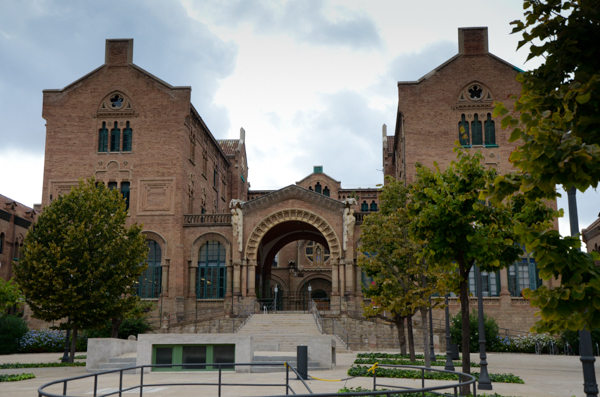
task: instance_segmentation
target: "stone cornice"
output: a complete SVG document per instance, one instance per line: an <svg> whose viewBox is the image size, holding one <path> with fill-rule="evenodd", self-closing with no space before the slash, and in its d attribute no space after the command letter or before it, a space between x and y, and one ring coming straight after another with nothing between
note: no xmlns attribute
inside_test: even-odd
<svg viewBox="0 0 600 397"><path fill-rule="evenodd" d="M268 208L279 202L291 199L298 199L330 211L338 211L342 213L345 207L344 203L340 201L309 190L296 185L290 185L279 190L274 191L250 201L246 202L241 206L245 214L252 211Z"/></svg>

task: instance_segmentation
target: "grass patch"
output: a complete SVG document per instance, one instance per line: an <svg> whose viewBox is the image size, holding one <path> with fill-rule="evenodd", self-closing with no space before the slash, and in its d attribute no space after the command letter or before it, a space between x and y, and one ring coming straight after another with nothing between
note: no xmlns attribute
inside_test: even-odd
<svg viewBox="0 0 600 397"><path fill-rule="evenodd" d="M79 361L74 363L12 363L0 364L0 369L9 369L28 368L32 368L55 367L71 367L84 366L87 364Z"/></svg>
<svg viewBox="0 0 600 397"><path fill-rule="evenodd" d="M400 354L388 353L372 352L374 353L361 353L357 354L357 358L379 358L400 359L410 359L410 355L404 355ZM436 360L446 360L446 354L442 355L436 355ZM417 359L424 359L424 354L416 354L415 357ZM458 360L463 360L460 356Z"/></svg>
<svg viewBox="0 0 600 397"><path fill-rule="evenodd" d="M87 359L87 355L78 355L80 356L75 356L74 359ZM61 357L59 358L58 359L58 360L62 360L62 357Z"/></svg>
<svg viewBox="0 0 600 397"><path fill-rule="evenodd" d="M380 367L376 369L377 377L397 378L416 379L421 379L421 371L395 368L382 368ZM512 374L490 374L489 375L491 382L502 383L517 383L522 384L525 382L519 377ZM444 380L458 380L458 375L441 372L431 372L425 371L424 375L425 379ZM372 372L367 372L370 367L366 367L360 366L350 368L348 371L348 376L365 377L372 377ZM479 379L479 373L471 373L477 380Z"/></svg>
<svg viewBox="0 0 600 397"><path fill-rule="evenodd" d="M21 374L14 374L6 375L0 374L0 382L7 382L18 381L35 378L35 375L31 373L25 373Z"/></svg>

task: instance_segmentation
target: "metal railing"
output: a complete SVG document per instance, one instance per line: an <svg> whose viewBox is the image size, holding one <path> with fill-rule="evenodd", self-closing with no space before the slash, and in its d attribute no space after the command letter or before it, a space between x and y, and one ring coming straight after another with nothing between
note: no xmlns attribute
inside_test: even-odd
<svg viewBox="0 0 600 397"><path fill-rule="evenodd" d="M148 394L154 392L147 389L152 388L170 386L216 386L218 390L217 395L221 397L223 387L228 386L259 387L285 387L285 395L289 395L290 391L295 395L297 394L290 385L290 378L289 374L290 370L295 374L305 387L309 394L307 395L313 395L312 391L295 368L282 361L283 362L263 363L200 363L204 366L218 367L218 382L155 383L144 383L144 373L147 368L150 371L155 368L168 368L177 367L194 369L198 369L199 363L189 364L165 364L143 365L81 376L68 378L47 383L41 386L38 390L38 397L47 397L74 396L67 394L70 382L89 380L93 380L93 390L85 394L91 394L95 397L106 397L116 395L122 397L122 393L132 393L132 391L139 390L139 396L143 397L145 388ZM228 369L239 366L282 366L283 364L286 368L286 378L285 383L251 383L247 384L241 383L224 383L222 379L222 373L223 369ZM98 378L102 375L119 373L119 384L118 388L99 394L98 385ZM124 372L134 370L139 373L139 385L124 387L123 382L123 376ZM45 390L52 386L62 384L62 394L55 394Z"/></svg>
<svg viewBox="0 0 600 397"><path fill-rule="evenodd" d="M332 332L342 343L346 348L347 349L349 349L349 333L333 318L331 318L332 328Z"/></svg>
<svg viewBox="0 0 600 397"><path fill-rule="evenodd" d="M310 305L310 310L312 313L318 328L322 335L324 333L323 326L323 319L320 314L317 306L315 302L311 298Z"/></svg>
<svg viewBox="0 0 600 397"><path fill-rule="evenodd" d="M152 394L155 390L147 390L151 388L174 386L212 386L217 388L217 396L222 397L224 387L265 387L284 388L284 394L275 397L293 394L297 397L339 397L380 396L393 397L399 394L411 393L424 395L429 392L443 396L458 396L459 390L464 386L473 387L472 396L477 397L476 380L473 375L452 371L415 366L379 364L380 368L401 368L421 371L421 388L415 388L377 383L377 368L373 372L373 391L365 391L346 393L313 393L301 374L286 362L268 363L200 363L204 366L216 367L218 371L217 382L153 383L144 383L145 370L151 371L155 368L189 367L197 369L199 363L183 364L144 365L63 379L44 384L38 390L38 397L75 397L67 392L73 388L72 383L78 382L79 387L81 382L93 383L93 390L86 393L95 397L122 396L123 393L131 393L139 390L139 396L143 397L145 391ZM222 371L226 368L241 366L282 366L286 367L285 383L245 383L223 382ZM426 372L438 372L456 375L458 379L457 383L437 385L430 387L426 387ZM119 373L118 388L98 390L99 378L107 375ZM123 386L123 372L133 370L139 373L139 383L132 386ZM290 384L290 370L296 375L308 392L308 394L297 394ZM62 394L55 394L46 390L54 386L62 387ZM437 393L444 390L449 390L453 394ZM383 387L389 389L376 390ZM206 390L202 389L203 394L206 394ZM461 382L461 378L467 380Z"/></svg>

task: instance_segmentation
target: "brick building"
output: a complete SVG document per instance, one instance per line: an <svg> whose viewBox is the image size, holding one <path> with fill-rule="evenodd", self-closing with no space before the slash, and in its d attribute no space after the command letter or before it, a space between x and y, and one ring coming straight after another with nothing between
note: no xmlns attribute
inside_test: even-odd
<svg viewBox="0 0 600 397"><path fill-rule="evenodd" d="M12 267L13 261L18 261L21 255L21 249L23 241L28 229L37 219L37 211L0 194L0 277L6 280L10 280L14 275Z"/></svg>
<svg viewBox="0 0 600 397"><path fill-rule="evenodd" d="M398 109L394 136L383 136L383 163L385 174L411 183L416 176L415 162L432 167L435 160L442 169L457 157L453 150L456 142L467 150L477 150L482 152L485 165L503 173L515 170L508 158L517 145L509 141L510 131L501 129L499 118L492 117L494 101L503 101L509 110L514 107L510 96L519 94L522 88L515 78L521 70L489 52L487 27L458 28L458 54L448 60L416 81L398 81ZM494 316L502 327L526 332L533 324L535 311L522 296L521 291L526 288L535 289L542 285L536 263L531 254L524 253L521 260L508 268L495 273L482 272L484 301L487 314ZM475 281L477 268L470 272L470 289L475 295ZM455 314L460 308L455 298L451 303L451 309ZM556 209L556 201L552 204Z"/></svg>

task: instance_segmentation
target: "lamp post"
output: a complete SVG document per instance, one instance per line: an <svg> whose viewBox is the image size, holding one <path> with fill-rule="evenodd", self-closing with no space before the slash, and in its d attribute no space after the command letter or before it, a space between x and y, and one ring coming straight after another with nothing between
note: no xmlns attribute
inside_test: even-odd
<svg viewBox="0 0 600 397"><path fill-rule="evenodd" d="M66 337L65 342L64 352L63 356L61 360L62 363L68 363L69 361L69 345L70 333L70 329L67 329ZM68 324L70 321L70 317L68 317L67 322Z"/></svg>
<svg viewBox="0 0 600 397"><path fill-rule="evenodd" d="M580 343L580 360L582 363L584 382L584 391L587 397L597 396L599 392L594 367L594 362L596 361L594 357L590 331L585 329L585 328L579 331ZM576 187L572 187L567 191L568 197L569 215L571 236L575 236L579 234L579 228L577 208L576 197Z"/></svg>
<svg viewBox="0 0 600 397"><path fill-rule="evenodd" d="M276 284L274 288L274 309L276 312L277 308L277 297L278 289L278 285Z"/></svg>
<svg viewBox="0 0 600 397"><path fill-rule="evenodd" d="M310 305L311 298L311 294L312 288L310 282L307 289L308 291L308 297L309 303Z"/></svg>
<svg viewBox="0 0 600 397"><path fill-rule="evenodd" d="M434 336L433 332L432 311L432 306L431 295L429 298L430 307L429 310L429 320L430 340L430 344L429 342L430 348L430 359L431 363L436 361L436 357L434 349Z"/></svg>
<svg viewBox="0 0 600 397"><path fill-rule="evenodd" d="M445 294L445 314L446 336L446 357L445 370L450 371L456 371L452 360L451 340L450 331L449 310L448 301L449 294Z"/></svg>
<svg viewBox="0 0 600 397"><path fill-rule="evenodd" d="M492 384L487 369L486 352L485 343L486 345L485 336L485 327L483 313L483 290L481 270L477 266L476 270L477 282L478 310L479 334L480 356L480 375L478 385L478 389L483 390L492 390Z"/></svg>

